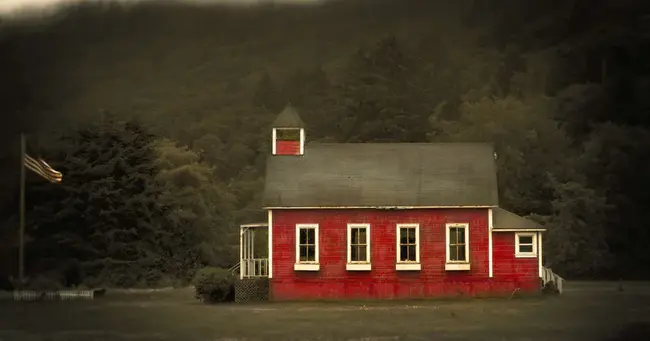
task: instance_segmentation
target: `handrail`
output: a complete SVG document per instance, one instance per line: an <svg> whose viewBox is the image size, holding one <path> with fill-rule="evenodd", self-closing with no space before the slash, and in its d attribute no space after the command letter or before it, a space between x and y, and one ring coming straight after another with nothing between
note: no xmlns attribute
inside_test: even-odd
<svg viewBox="0 0 650 341"><path fill-rule="evenodd" d="M240 271L241 263L238 263L236 264L230 268L229 267L229 272L232 272L230 273L235 274L239 269Z"/></svg>
<svg viewBox="0 0 650 341"><path fill-rule="evenodd" d="M553 272L552 269L543 266L542 271L542 281L544 286L552 281L555 285L559 293L561 294L563 290L563 282L566 280Z"/></svg>

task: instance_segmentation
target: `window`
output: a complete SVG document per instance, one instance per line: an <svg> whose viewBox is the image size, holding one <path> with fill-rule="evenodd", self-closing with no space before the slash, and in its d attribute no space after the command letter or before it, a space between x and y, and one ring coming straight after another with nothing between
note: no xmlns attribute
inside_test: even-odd
<svg viewBox="0 0 650 341"><path fill-rule="evenodd" d="M419 248L419 224L398 224L396 234L397 246L396 244L397 255L396 270L421 270Z"/></svg>
<svg viewBox="0 0 650 341"><path fill-rule="evenodd" d="M292 128L277 128L276 133L276 139L282 141L300 141L301 137L300 136L300 129Z"/></svg>
<svg viewBox="0 0 650 341"><path fill-rule="evenodd" d="M469 224L446 224L446 238L447 242L446 253L446 263L445 270L470 270L469 257Z"/></svg>
<svg viewBox="0 0 650 341"><path fill-rule="evenodd" d="M347 256L348 260L346 268L348 270L356 271L361 270L371 270L370 257L370 224L348 224L348 239Z"/></svg>
<svg viewBox="0 0 650 341"><path fill-rule="evenodd" d="M318 224L298 224L296 227L296 262L294 266L294 270L305 271L315 271L319 270L319 255L318 232Z"/></svg>
<svg viewBox="0 0 650 341"><path fill-rule="evenodd" d="M273 128L272 133L272 155L304 155L304 129L300 128Z"/></svg>
<svg viewBox="0 0 650 341"><path fill-rule="evenodd" d="M515 256L519 258L533 257L537 256L537 237L536 233L515 233Z"/></svg>

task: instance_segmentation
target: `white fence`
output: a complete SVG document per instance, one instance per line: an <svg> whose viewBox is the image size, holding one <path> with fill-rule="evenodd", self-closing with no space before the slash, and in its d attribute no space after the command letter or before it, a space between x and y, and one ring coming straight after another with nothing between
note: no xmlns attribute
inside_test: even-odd
<svg viewBox="0 0 650 341"><path fill-rule="evenodd" d="M59 300L75 300L77 299L90 300L94 299L94 290L72 290L50 291L17 290L12 293L11 298L15 301L40 301L44 300L48 301Z"/></svg>

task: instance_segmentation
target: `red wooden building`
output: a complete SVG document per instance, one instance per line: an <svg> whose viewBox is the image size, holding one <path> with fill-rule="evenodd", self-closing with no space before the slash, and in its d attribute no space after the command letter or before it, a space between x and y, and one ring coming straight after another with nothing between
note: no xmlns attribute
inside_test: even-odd
<svg viewBox="0 0 650 341"><path fill-rule="evenodd" d="M542 265L542 227L531 221L499 208L495 154L491 144L471 143L307 143L304 127L297 113L289 106L279 115L272 128L272 154L267 161L264 208L268 213L268 223L242 226L241 277L269 277L269 295L272 300L340 298L397 298L451 295L508 295L517 290L529 292L540 291L544 269ZM257 258L253 253L254 237L251 233L258 227L268 228L268 258Z"/></svg>

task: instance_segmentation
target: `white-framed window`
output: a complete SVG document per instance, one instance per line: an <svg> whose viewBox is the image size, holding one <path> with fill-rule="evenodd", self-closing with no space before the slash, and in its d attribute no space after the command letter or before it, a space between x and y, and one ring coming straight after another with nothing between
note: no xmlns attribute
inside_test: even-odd
<svg viewBox="0 0 650 341"><path fill-rule="evenodd" d="M515 235L515 256L518 258L532 258L537 257L537 234L533 232L516 232Z"/></svg>
<svg viewBox="0 0 650 341"><path fill-rule="evenodd" d="M277 148L279 141L290 141L299 143L299 150L297 151L298 155L304 155L305 133L304 128L272 128L272 155L277 155L278 151Z"/></svg>
<svg viewBox="0 0 650 341"><path fill-rule="evenodd" d="M397 224L396 233L396 270L421 270L420 259L420 247L419 228L419 224Z"/></svg>
<svg viewBox="0 0 650 341"><path fill-rule="evenodd" d="M445 270L470 270L469 255L469 224L465 223L450 223L446 225L446 261Z"/></svg>
<svg viewBox="0 0 650 341"><path fill-rule="evenodd" d="M296 261L294 265L294 270L303 271L319 271L319 233L318 224L296 224Z"/></svg>
<svg viewBox="0 0 650 341"><path fill-rule="evenodd" d="M370 249L370 224L348 224L347 232L348 236L347 241L347 260L346 269L352 271L364 271L371 270Z"/></svg>

